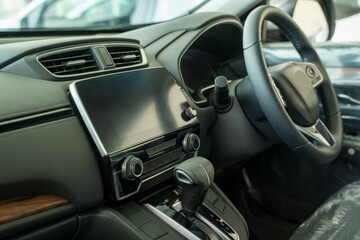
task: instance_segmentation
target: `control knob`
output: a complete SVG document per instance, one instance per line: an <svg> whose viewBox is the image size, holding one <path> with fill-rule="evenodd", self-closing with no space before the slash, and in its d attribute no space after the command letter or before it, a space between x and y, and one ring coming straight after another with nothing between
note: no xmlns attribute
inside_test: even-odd
<svg viewBox="0 0 360 240"><path fill-rule="evenodd" d="M225 112L229 110L231 106L232 102L229 93L228 81L226 77L222 76L217 76L214 82L214 97L213 101L216 111L221 112Z"/></svg>
<svg viewBox="0 0 360 240"><path fill-rule="evenodd" d="M128 155L130 156L126 157L122 164L121 171L122 178L125 180L131 181L134 180L142 175L143 171L143 164L140 158L137 157L132 155Z"/></svg>
<svg viewBox="0 0 360 240"><path fill-rule="evenodd" d="M200 146L200 139L197 134L191 133L187 133L184 138L183 141L183 151L186 153L190 154L195 152L199 150Z"/></svg>

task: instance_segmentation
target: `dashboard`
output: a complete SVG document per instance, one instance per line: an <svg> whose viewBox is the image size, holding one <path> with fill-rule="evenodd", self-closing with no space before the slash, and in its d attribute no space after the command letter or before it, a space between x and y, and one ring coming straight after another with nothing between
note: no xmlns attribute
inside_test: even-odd
<svg viewBox="0 0 360 240"><path fill-rule="evenodd" d="M69 204L57 208L50 217L45 214L35 221L31 216L18 223L0 228L0 239L45 223L51 219L55 219L99 206L105 201L122 201L156 186L172 178L172 169L179 163L196 155L208 157L213 163L218 173L224 168L235 165L267 148L271 144L248 120L244 111L238 102L234 101L231 111L225 114L217 113L212 105L212 95L216 76L223 75L228 79L230 94L234 98L237 84L247 76L242 50L242 24L236 17L219 13L201 13L115 35L87 37L56 38L34 41L24 41L0 45L0 104L0 190L4 199L45 193L60 196L68 200Z"/></svg>

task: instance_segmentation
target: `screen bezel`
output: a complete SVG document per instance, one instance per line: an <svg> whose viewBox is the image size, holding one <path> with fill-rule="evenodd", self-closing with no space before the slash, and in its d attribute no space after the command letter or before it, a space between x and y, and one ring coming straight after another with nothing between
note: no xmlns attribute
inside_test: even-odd
<svg viewBox="0 0 360 240"><path fill-rule="evenodd" d="M176 84L174 80L171 76L165 69L161 67L162 68L151 68L129 71L121 73L113 74L106 76L77 81L70 85L70 90L71 96L79 112L82 119L86 126L102 157L107 156L121 152L125 150L144 143L162 136L169 133L187 128L193 125L198 122L196 117L188 121L182 120L185 122L176 128L170 129L166 132L161 132L160 134L156 134L147 137L128 145L114 149L109 148L102 140L96 126L95 127L91 118L88 113L88 109L86 108L81 95L78 90L79 85L86 81L113 81L114 77L121 78L125 76L130 73L134 76L140 75L142 76L146 75L148 79L146 81L152 78L164 77L168 79L171 79L178 88L179 89L175 90L182 94L181 102L179 102L183 107L182 111L185 110L188 105L185 97L180 89ZM180 110L177 114L181 116Z"/></svg>

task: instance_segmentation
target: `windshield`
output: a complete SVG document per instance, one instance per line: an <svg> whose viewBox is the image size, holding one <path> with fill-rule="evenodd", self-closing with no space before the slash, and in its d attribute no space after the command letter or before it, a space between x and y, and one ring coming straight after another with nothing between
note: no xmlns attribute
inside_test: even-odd
<svg viewBox="0 0 360 240"><path fill-rule="evenodd" d="M0 27L1 31L8 30L14 31L48 29L88 29L93 27L114 28L119 28L158 22L169 20L190 13L208 0L85 0L0 0Z"/></svg>

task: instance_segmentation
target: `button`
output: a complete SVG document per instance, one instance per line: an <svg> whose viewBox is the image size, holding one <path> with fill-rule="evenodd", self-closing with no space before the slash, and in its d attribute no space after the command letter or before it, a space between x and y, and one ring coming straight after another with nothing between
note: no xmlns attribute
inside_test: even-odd
<svg viewBox="0 0 360 240"><path fill-rule="evenodd" d="M197 113L196 110L195 110L190 107L189 107L185 109L182 114L181 114L183 118L185 121L189 121L195 117L196 117Z"/></svg>
<svg viewBox="0 0 360 240"><path fill-rule="evenodd" d="M312 67L308 66L307 68L306 66L306 73L309 78L313 79L315 76L315 71Z"/></svg>
<svg viewBox="0 0 360 240"><path fill-rule="evenodd" d="M148 215L141 211L139 211L135 213L129 216L128 215L128 220L130 220L135 226L139 227L151 221L151 220L148 216Z"/></svg>
<svg viewBox="0 0 360 240"><path fill-rule="evenodd" d="M220 199L217 200L219 201L216 201L214 205L215 207L219 212L223 213L226 207L225 203Z"/></svg>
<svg viewBox="0 0 360 240"><path fill-rule="evenodd" d="M160 224L159 224L154 221L152 221L140 227L141 230L145 233L151 238L154 239L159 238L167 234L166 230L162 228Z"/></svg>
<svg viewBox="0 0 360 240"><path fill-rule="evenodd" d="M113 66L114 64L114 63L108 51L105 47L97 47L97 49L106 66L108 67L109 66Z"/></svg>
<svg viewBox="0 0 360 240"><path fill-rule="evenodd" d="M190 154L196 152L200 147L200 138L195 134L190 132L186 134L182 142L184 152L188 154Z"/></svg>
<svg viewBox="0 0 360 240"><path fill-rule="evenodd" d="M206 198L209 202L213 204L218 200L217 196L213 191L209 189L207 193Z"/></svg>

